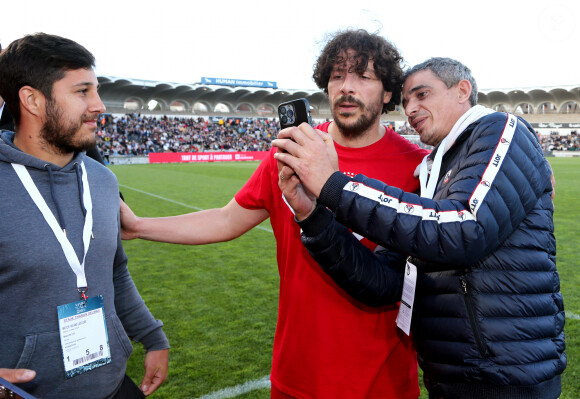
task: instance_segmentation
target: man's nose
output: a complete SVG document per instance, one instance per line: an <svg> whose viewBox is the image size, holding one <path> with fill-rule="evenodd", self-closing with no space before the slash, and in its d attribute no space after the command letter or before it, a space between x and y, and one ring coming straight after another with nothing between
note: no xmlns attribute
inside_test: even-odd
<svg viewBox="0 0 580 399"><path fill-rule="evenodd" d="M356 80L358 76L353 73L348 72L350 73L346 73L341 89L341 93L345 94L346 95L351 94L355 92L355 86Z"/></svg>

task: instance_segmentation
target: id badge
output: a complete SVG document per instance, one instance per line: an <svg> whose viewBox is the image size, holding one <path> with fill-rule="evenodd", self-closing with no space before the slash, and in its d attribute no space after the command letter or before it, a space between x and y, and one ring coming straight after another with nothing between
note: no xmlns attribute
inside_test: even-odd
<svg viewBox="0 0 580 399"><path fill-rule="evenodd" d="M63 355L63 359L66 377L70 378L112 362L110 353L103 301L103 295L88 298L85 304L85 300L58 306L58 311L60 338Z"/></svg>
<svg viewBox="0 0 580 399"><path fill-rule="evenodd" d="M417 267L408 261L407 262L405 268L405 272L403 288L398 314L396 320L397 326L409 336L410 331L412 316L417 276Z"/></svg>

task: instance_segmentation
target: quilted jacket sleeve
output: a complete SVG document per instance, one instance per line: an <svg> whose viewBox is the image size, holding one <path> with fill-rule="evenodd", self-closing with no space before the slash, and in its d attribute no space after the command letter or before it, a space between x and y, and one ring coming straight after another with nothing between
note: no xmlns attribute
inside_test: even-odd
<svg viewBox="0 0 580 399"><path fill-rule="evenodd" d="M434 199L423 198L361 175L351 179L337 172L328 180L321 193L319 202L334 211L337 221L375 242L409 255L436 263L439 270L454 269L458 265L472 264L498 247L519 225L538 202L541 196L551 191L550 175L551 170L543 155L532 129L523 121L517 122L513 136L505 136L504 129L508 120L505 114L495 113L471 125L464 134L469 135L454 152L452 161L447 160L446 170L450 177L447 183L439 182Z"/></svg>
<svg viewBox="0 0 580 399"><path fill-rule="evenodd" d="M321 266L326 273L331 276L336 283L358 301L370 306L379 306L395 303L400 300L403 280L403 271L406 257L396 252L382 249L373 252L365 246L345 227L336 221L332 213L327 209L319 205L309 218L299 222L303 231L302 240L310 254Z"/></svg>

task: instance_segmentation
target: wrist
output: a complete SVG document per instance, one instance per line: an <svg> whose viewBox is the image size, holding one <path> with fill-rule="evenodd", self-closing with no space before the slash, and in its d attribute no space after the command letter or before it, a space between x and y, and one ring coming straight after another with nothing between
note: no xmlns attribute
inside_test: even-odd
<svg viewBox="0 0 580 399"><path fill-rule="evenodd" d="M145 231L146 225L145 227L146 222L145 220L146 218L137 217L136 219L134 232L133 235L135 239L146 239L146 235Z"/></svg>
<svg viewBox="0 0 580 399"><path fill-rule="evenodd" d="M295 217L296 221L300 222L306 219L313 213L316 208L317 204L316 202L313 202L311 207L309 211L305 212L297 212L295 213Z"/></svg>
<svg viewBox="0 0 580 399"><path fill-rule="evenodd" d="M321 205L317 203L313 210L307 218L302 220L297 220L299 226L304 234L309 237L313 237L321 233L324 229L328 228L329 224L331 223L334 216L328 209Z"/></svg>

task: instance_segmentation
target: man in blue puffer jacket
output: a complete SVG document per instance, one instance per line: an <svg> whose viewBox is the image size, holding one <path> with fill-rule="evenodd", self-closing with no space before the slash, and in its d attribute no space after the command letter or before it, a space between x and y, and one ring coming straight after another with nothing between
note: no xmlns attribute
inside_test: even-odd
<svg viewBox="0 0 580 399"><path fill-rule="evenodd" d="M553 223L551 168L544 158L535 133L527 122L508 114L496 112L477 105L477 87L470 70L456 60L433 58L407 71L403 88L403 104L410 123L420 135L422 142L437 146L416 170L421 182L421 197L360 175L351 178L338 172L331 139L304 125L284 131L278 138L292 137L295 141L275 140L274 145L288 152L275 155L280 162L280 185L303 230L303 241L312 255L346 292L371 306L402 300L399 326L407 332L411 324L419 360L430 398L520 398L554 399L561 394L561 375L566 366L564 328L565 316L555 259L556 251ZM373 253L361 245L348 228L388 248L409 256L407 260L387 250ZM403 317L412 310L412 323ZM318 198L316 205L311 194Z"/></svg>

